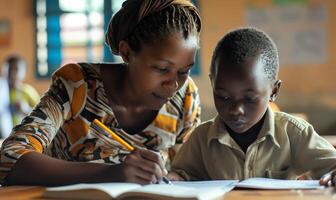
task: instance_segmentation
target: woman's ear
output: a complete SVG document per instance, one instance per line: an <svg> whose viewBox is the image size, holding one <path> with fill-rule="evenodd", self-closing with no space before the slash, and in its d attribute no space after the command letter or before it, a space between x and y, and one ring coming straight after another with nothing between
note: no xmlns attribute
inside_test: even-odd
<svg viewBox="0 0 336 200"><path fill-rule="evenodd" d="M281 80L277 80L274 84L272 89L272 93L270 97L270 101L273 102L274 102L279 94L282 81Z"/></svg>
<svg viewBox="0 0 336 200"><path fill-rule="evenodd" d="M129 58L131 53L131 49L128 43L129 42L127 42L123 40L121 42L120 40L119 47L119 53L125 63L128 63L129 62Z"/></svg>

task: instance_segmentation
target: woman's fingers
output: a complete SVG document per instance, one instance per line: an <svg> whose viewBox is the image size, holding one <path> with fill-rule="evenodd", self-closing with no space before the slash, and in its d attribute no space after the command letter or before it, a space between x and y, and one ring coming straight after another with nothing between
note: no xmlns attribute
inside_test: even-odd
<svg viewBox="0 0 336 200"><path fill-rule="evenodd" d="M136 169L136 173L134 173L135 171L128 175L135 176L137 176L146 181L148 181L152 183L155 183L162 179L163 173L159 165L158 161L161 161L155 153L148 150L140 149L136 149L130 154L126 157L124 162L126 171L129 168ZM131 172L127 172L125 173L129 173Z"/></svg>
<svg viewBox="0 0 336 200"><path fill-rule="evenodd" d="M136 167L133 167L130 171L129 169L126 175L127 179L127 181L132 182L138 183L141 184L145 184L156 183L158 181L157 178L153 174Z"/></svg>
<svg viewBox="0 0 336 200"><path fill-rule="evenodd" d="M163 156L159 153L161 152L156 152L151 150L145 149L137 149L143 158L147 160L151 161L159 165L162 172L162 175L166 175L168 172L165 167L162 157Z"/></svg>

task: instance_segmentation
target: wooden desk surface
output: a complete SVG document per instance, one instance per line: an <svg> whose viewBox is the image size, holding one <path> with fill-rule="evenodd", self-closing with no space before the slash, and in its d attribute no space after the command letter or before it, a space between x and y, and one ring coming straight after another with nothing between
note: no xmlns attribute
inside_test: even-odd
<svg viewBox="0 0 336 200"><path fill-rule="evenodd" d="M315 190L235 190L231 191L225 195L223 199L228 200L296 200L300 199L309 200L329 200L336 199L336 190L333 188L327 188L329 189Z"/></svg>
<svg viewBox="0 0 336 200"><path fill-rule="evenodd" d="M336 200L336 189L332 188L326 188L328 189L314 190L253 190L234 190L229 192L222 198L219 200L296 200L300 199L309 200ZM26 186L12 186L8 187L0 187L0 200L45 200L41 196L44 190L44 187Z"/></svg>

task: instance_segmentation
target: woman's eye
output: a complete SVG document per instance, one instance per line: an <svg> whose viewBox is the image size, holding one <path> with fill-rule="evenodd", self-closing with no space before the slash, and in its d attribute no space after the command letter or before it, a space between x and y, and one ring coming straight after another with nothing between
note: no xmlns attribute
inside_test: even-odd
<svg viewBox="0 0 336 200"><path fill-rule="evenodd" d="M186 70L188 71L182 71L178 72L180 76L181 75L188 75L190 73L190 69Z"/></svg>
<svg viewBox="0 0 336 200"><path fill-rule="evenodd" d="M154 67L155 69L156 70L162 73L167 71L169 70L165 67L160 67L156 66Z"/></svg>

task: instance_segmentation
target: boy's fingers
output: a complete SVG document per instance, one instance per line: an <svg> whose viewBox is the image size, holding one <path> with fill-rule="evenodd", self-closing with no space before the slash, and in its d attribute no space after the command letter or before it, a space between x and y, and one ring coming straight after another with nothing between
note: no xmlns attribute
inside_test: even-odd
<svg viewBox="0 0 336 200"><path fill-rule="evenodd" d="M324 174L321 178L319 182L320 184L321 185L328 186L328 184L331 179L331 172Z"/></svg>
<svg viewBox="0 0 336 200"><path fill-rule="evenodd" d="M336 182L336 178L335 173L332 173L331 184L333 186L335 186Z"/></svg>
<svg viewBox="0 0 336 200"><path fill-rule="evenodd" d="M320 182L319 180L320 185L323 185L327 187L330 186L335 186L336 182L336 170L333 170L325 174L321 177Z"/></svg>

